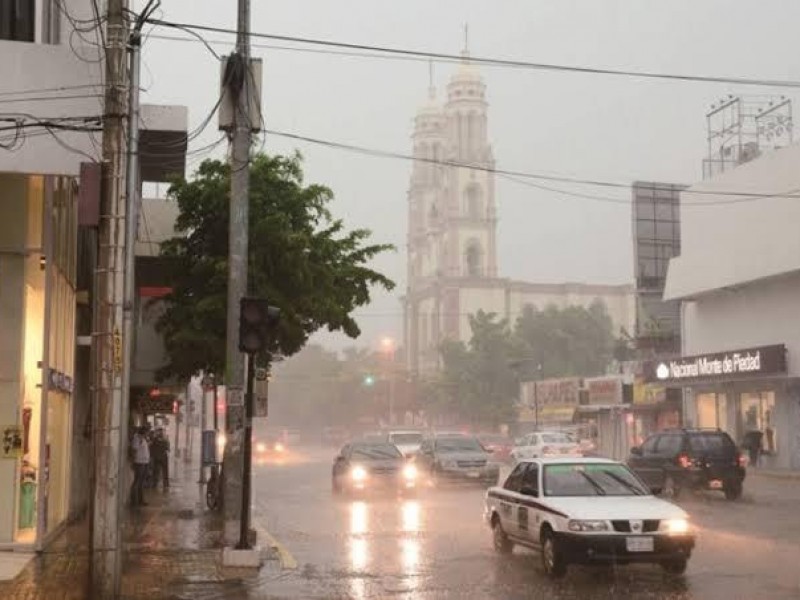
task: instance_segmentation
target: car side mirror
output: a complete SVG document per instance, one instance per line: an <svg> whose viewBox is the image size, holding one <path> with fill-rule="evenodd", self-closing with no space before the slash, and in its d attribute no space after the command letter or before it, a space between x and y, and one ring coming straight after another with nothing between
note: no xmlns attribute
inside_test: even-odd
<svg viewBox="0 0 800 600"><path fill-rule="evenodd" d="M630 449L630 454L634 456L642 456L643 454L642 448L639 446L635 446L631 448Z"/></svg>
<svg viewBox="0 0 800 600"><path fill-rule="evenodd" d="M527 496L538 497L538 490L535 488L531 486L522 486L520 490L520 493Z"/></svg>

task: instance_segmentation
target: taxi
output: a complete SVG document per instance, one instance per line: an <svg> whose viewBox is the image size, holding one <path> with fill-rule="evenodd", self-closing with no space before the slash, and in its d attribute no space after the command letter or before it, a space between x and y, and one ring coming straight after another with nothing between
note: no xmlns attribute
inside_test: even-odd
<svg viewBox="0 0 800 600"><path fill-rule="evenodd" d="M687 514L680 507L656 497L627 466L616 461L599 458L540 458L523 460L513 469L502 485L493 487L486 492L484 516L493 533L493 546L499 554L509 554L517 544L540 552L544 573L553 578L565 576L569 564L607 564L652 563L661 565L668 573L679 575L685 572L695 544L695 534Z"/></svg>

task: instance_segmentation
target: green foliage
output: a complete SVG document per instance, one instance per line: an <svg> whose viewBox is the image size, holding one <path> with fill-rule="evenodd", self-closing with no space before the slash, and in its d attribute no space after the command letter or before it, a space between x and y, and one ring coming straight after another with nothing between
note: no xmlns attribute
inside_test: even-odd
<svg viewBox="0 0 800 600"><path fill-rule="evenodd" d="M598 301L587 308L571 306L561 309L550 305L542 311L530 306L525 308L512 330L506 321L481 311L470 316L471 338L470 343L447 341L440 348L444 366L443 372L423 385L422 395L430 412L479 425L492 426L515 421L515 404L519 391L519 381L543 378L575 376L587 377L602 374L613 358L616 345L612 332L612 322L603 303Z"/></svg>
<svg viewBox="0 0 800 600"><path fill-rule="evenodd" d="M254 295L264 297L282 310L281 322L269 353L290 356L302 348L311 334L322 328L341 331L355 339L361 332L351 312L369 302L372 286L393 289L394 282L367 266L374 257L392 246L369 243L370 232L362 229L346 232L342 221L332 217L328 207L333 198L332 190L320 185L304 185L300 154L289 157L259 154L252 159L250 167L249 250L249 290ZM202 162L193 181L179 180L170 187L169 197L178 203L177 236L162 245L162 256L170 260L173 288L157 326L164 339L169 361L157 376L186 378L202 370L219 373L224 371L226 328L230 166L220 161L209 160Z"/></svg>

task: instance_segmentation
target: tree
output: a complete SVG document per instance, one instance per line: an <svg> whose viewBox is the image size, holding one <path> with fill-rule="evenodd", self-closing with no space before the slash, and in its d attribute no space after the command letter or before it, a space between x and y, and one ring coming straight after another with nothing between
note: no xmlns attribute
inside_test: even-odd
<svg viewBox="0 0 800 600"><path fill-rule="evenodd" d="M249 287L253 295L264 297L282 310L280 323L267 354L292 355L302 348L311 334L320 329L338 330L355 339L361 332L351 313L358 307L368 303L373 285L389 290L395 286L391 280L366 266L375 256L393 248L389 245L367 243L371 233L363 228L345 233L343 221L333 218L328 207L334 196L329 188L319 185L304 185L301 156L297 153L290 157L255 155L250 164L249 263ZM169 198L178 203L179 213L175 229L179 235L164 243L161 250L171 270L172 291L165 299L166 307L156 326L163 336L169 363L157 373L161 379L172 376L187 378L201 370L222 373L225 362L227 291L228 220L230 165L216 160L207 160L201 164L193 181L179 180L170 187Z"/></svg>
<svg viewBox="0 0 800 600"><path fill-rule="evenodd" d="M523 379L574 376L590 376L602 374L613 358L615 340L612 333L613 325L604 304L600 301L596 301L588 307L569 306L561 309L551 305L541 311L531 306L526 307L516 323L514 334L521 346L521 352L524 358L520 371Z"/></svg>
<svg viewBox="0 0 800 600"><path fill-rule="evenodd" d="M434 413L456 415L472 424L495 427L502 423L508 423L514 420L514 404L518 394L518 380L511 366L514 358L518 353L507 320L498 320L496 314L481 311L468 317L472 333L469 344L451 341L445 343L441 350L444 366L443 373L436 386L438 390L432 393L430 409Z"/></svg>

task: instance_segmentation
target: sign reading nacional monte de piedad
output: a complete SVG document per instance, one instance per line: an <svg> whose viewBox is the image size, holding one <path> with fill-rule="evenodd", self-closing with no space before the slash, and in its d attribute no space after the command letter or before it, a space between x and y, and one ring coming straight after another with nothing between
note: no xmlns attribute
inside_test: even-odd
<svg viewBox="0 0 800 600"><path fill-rule="evenodd" d="M696 381L713 380L785 374L787 369L785 344L773 345L667 359L649 363L646 370L647 381L656 381L670 383L690 383Z"/></svg>

